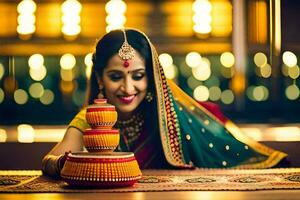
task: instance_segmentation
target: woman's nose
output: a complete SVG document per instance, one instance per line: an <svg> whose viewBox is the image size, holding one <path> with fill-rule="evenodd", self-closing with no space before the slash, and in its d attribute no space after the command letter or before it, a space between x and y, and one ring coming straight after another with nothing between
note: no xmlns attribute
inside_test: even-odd
<svg viewBox="0 0 300 200"><path fill-rule="evenodd" d="M127 78L124 80L123 87L123 91L127 94L133 94L135 90L134 82L129 78Z"/></svg>

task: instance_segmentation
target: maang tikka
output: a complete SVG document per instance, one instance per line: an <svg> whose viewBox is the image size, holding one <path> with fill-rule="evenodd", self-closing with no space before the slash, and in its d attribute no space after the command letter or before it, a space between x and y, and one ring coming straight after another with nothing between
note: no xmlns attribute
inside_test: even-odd
<svg viewBox="0 0 300 200"><path fill-rule="evenodd" d="M118 54L120 57L120 58L124 60L123 66L126 67L130 66L129 65L129 64L128 60L132 59L134 56L134 50L132 46L128 43L125 30L123 28L122 30L124 37L124 41L120 49L119 50Z"/></svg>

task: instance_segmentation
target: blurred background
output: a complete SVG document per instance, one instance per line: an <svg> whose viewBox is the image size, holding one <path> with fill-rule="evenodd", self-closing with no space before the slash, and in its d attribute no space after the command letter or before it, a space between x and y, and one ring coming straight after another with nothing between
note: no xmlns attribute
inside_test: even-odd
<svg viewBox="0 0 300 200"><path fill-rule="evenodd" d="M12 0L0 0L0 161L0 169L39 168L41 157L58 141L62 139L67 124L81 108L85 100L86 82L91 70L91 56L96 40L111 30L122 27L134 27L146 33L157 48L167 77L176 81L181 88L198 101L210 101L219 105L223 112L241 126L245 133L257 140L267 143L277 141L275 146L293 152L297 151L297 144L300 140L300 102L298 57L300 52L300 25L299 19L300 1L285 0L125 0ZM15 160L19 153L24 155ZM31 154L29 161L26 152ZM289 145L280 144L288 141Z"/></svg>

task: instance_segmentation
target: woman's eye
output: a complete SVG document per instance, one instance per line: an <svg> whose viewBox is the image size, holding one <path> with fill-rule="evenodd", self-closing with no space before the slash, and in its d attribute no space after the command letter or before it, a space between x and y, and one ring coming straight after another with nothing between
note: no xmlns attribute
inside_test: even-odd
<svg viewBox="0 0 300 200"><path fill-rule="evenodd" d="M117 74L110 74L109 77L112 81L118 81L123 77L121 75Z"/></svg>
<svg viewBox="0 0 300 200"><path fill-rule="evenodd" d="M145 75L146 74L140 73L136 73L138 74L134 74L132 77L132 79L137 81L142 79Z"/></svg>

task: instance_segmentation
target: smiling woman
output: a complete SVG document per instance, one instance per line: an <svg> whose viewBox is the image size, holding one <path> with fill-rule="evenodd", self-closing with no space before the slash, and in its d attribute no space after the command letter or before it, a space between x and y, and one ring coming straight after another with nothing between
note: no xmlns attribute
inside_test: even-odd
<svg viewBox="0 0 300 200"><path fill-rule="evenodd" d="M155 49L149 39L142 32L132 29L111 31L98 41L93 57L93 68L88 89L87 104L92 104L95 98L106 98L110 104L114 105L118 113L118 119L114 128L120 129L120 143L117 151L133 151L141 168L192 168L196 167L217 168L235 167L240 168L265 168L278 166L287 155L282 152L274 150L248 138L229 120L218 110L209 104L200 104L186 94L171 80L167 80ZM83 151L83 133L89 126L85 118L86 108L83 108L70 123L63 140L54 147L43 160L43 171L50 175L59 175L65 160L64 153L68 151Z"/></svg>

